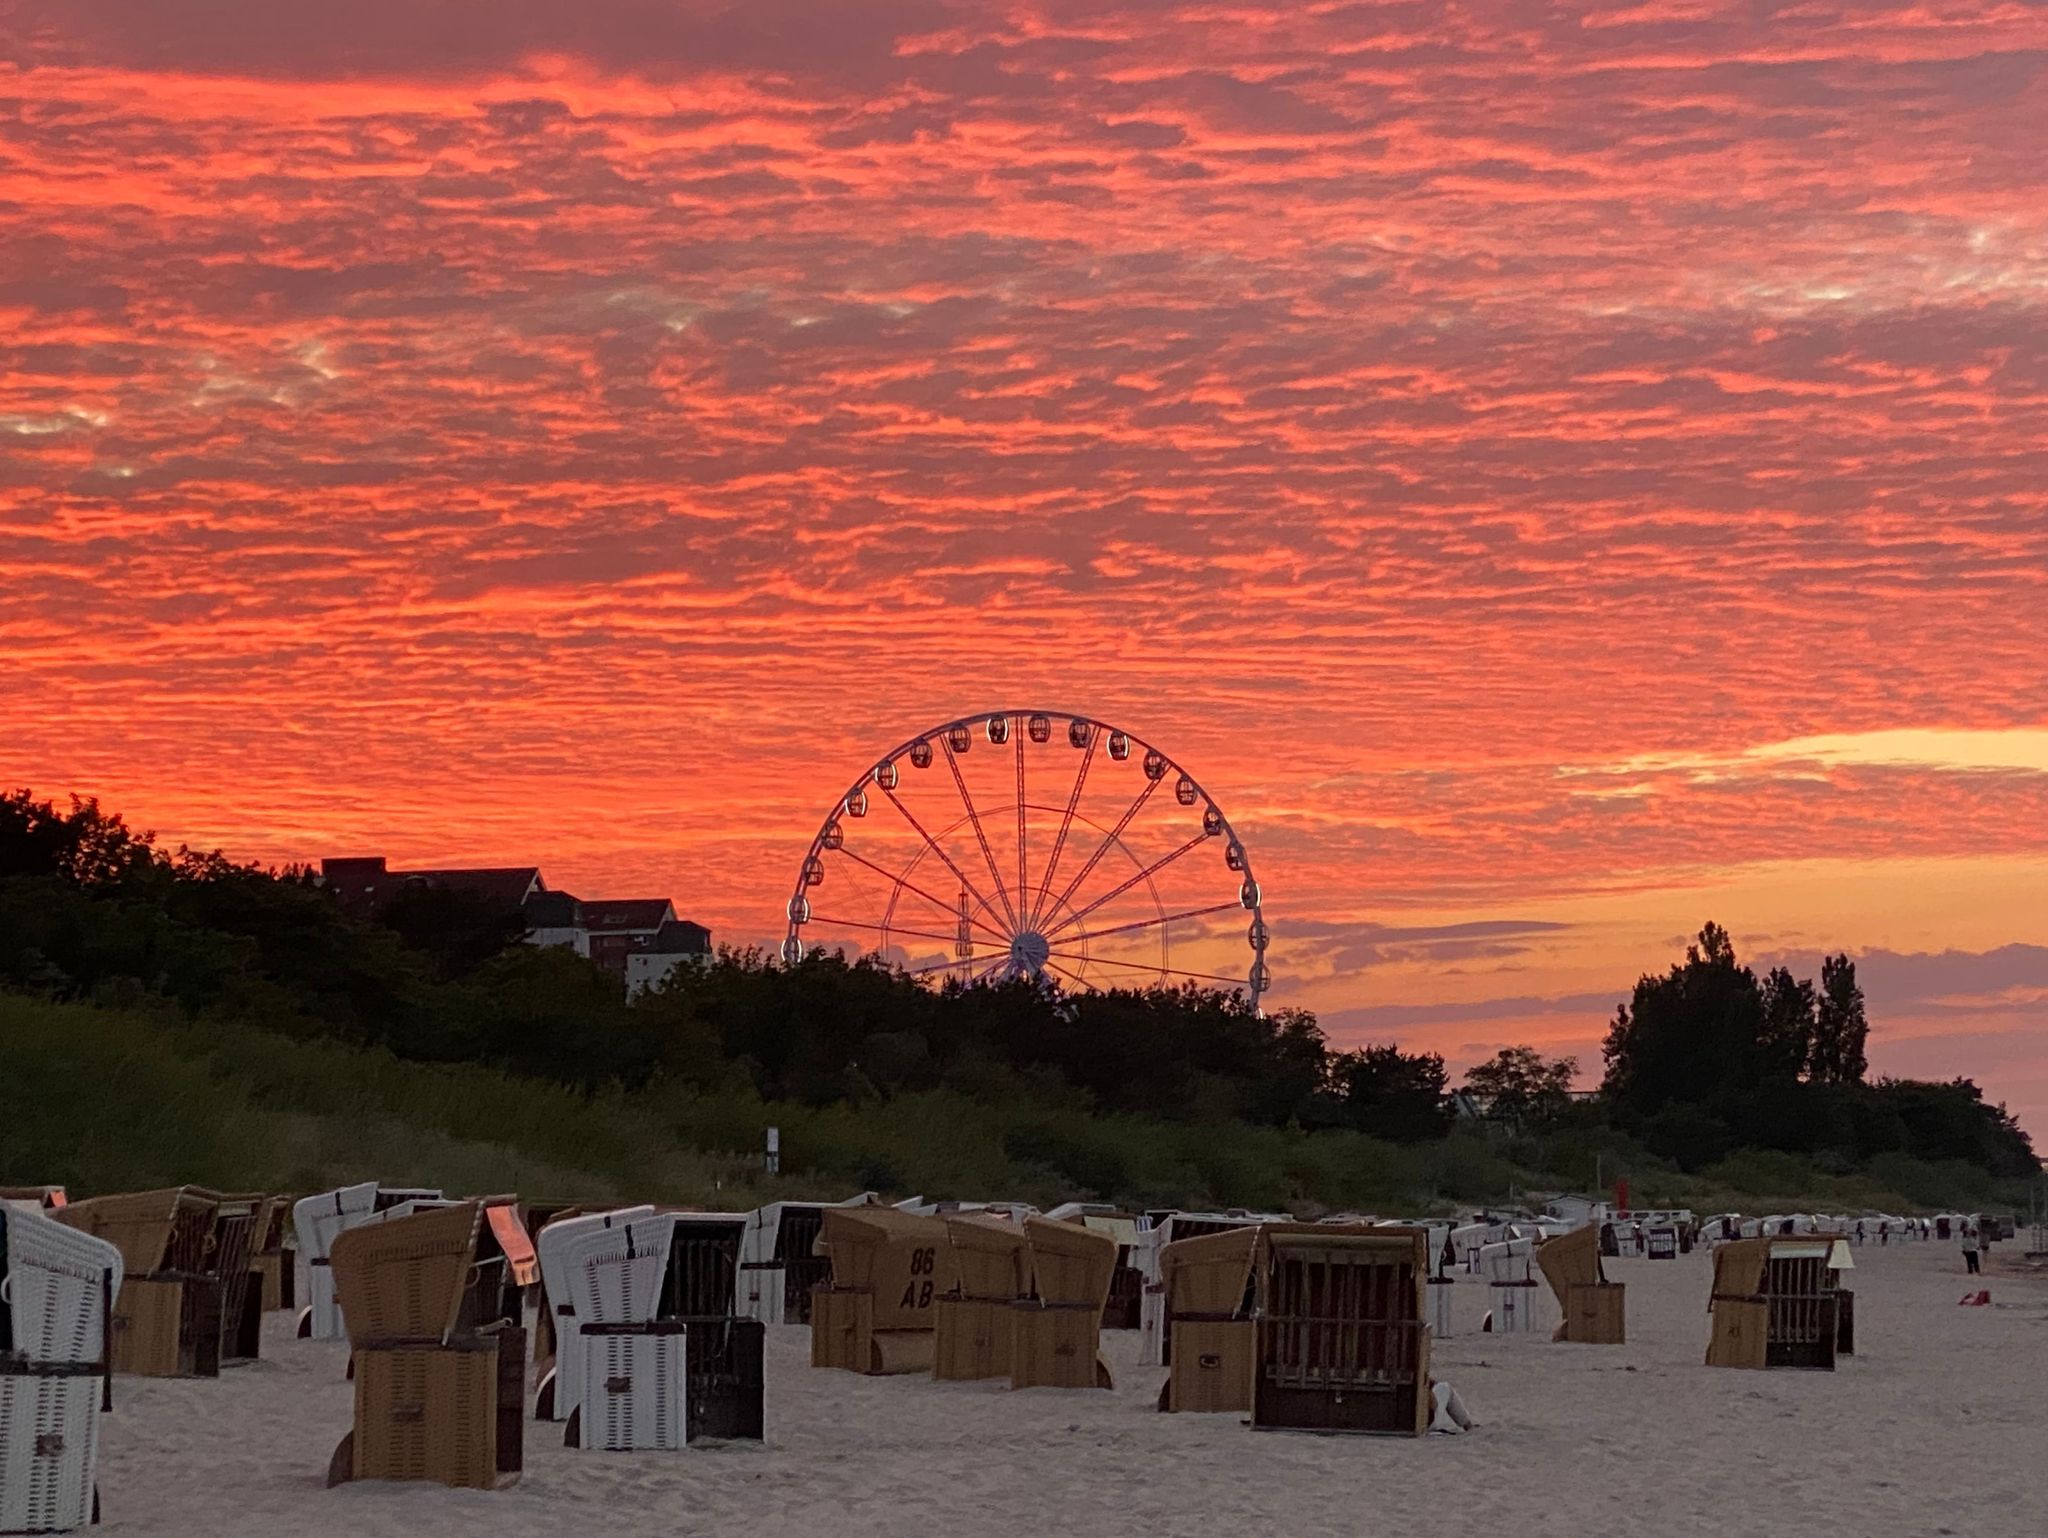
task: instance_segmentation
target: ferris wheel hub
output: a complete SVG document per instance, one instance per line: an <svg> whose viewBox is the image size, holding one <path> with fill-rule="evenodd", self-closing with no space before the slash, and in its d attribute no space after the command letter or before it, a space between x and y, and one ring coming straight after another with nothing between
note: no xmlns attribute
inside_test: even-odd
<svg viewBox="0 0 2048 1538"><path fill-rule="evenodd" d="M1010 947L1010 957L1013 967L1036 974L1042 973L1050 957L1051 947L1049 939L1037 930L1026 930L1013 935Z"/></svg>

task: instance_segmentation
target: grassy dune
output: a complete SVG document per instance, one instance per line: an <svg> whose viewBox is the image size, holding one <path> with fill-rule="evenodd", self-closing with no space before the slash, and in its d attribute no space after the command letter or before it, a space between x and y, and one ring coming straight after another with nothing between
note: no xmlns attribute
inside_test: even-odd
<svg viewBox="0 0 2048 1538"><path fill-rule="evenodd" d="M1639 1204L1682 1203L1700 1211L2022 1205L2025 1199L1966 1166L1931 1166L1894 1158L1855 1175L1823 1176L1784 1154L1742 1154L1698 1177L1683 1176L1607 1134L1506 1141L1467 1127L1436 1143L1402 1147L1346 1131L1320 1132L1095 1116L1072 1106L1026 1103L990 1105L947 1091L823 1108L765 1104L744 1090L710 1094L673 1086L591 1097L483 1068L425 1065L233 1023L194 1022L143 1009L95 1008L0 995L0 1182L61 1182L81 1194L185 1182L302 1191L368 1177L478 1191L596 1200L633 1198L739 1208L776 1196L839 1195L860 1188L935 1196L1006 1196L1046 1203L1082 1194L1144 1205L1235 1205L1302 1210L1442 1211L1509 1200L1515 1191L1585 1186L1598 1151L1610 1170L1627 1169ZM758 1171L763 1129L782 1127L785 1175L771 1182Z"/></svg>

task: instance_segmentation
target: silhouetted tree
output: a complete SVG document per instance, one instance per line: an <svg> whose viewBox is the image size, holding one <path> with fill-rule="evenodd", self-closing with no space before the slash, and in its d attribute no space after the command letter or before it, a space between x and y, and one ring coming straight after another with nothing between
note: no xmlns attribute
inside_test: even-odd
<svg viewBox="0 0 2048 1538"><path fill-rule="evenodd" d="M1800 981L1781 965L1766 975L1761 985L1760 1065L1764 1076L1792 1080L1806 1072L1814 1050L1816 996L1812 981Z"/></svg>
<svg viewBox="0 0 2048 1538"><path fill-rule="evenodd" d="M1404 1054L1392 1043L1339 1054L1330 1059L1330 1086L1343 1105L1348 1123L1373 1136L1399 1142L1416 1142L1438 1137L1448 1131L1452 1114L1447 1098L1448 1073L1439 1054Z"/></svg>
<svg viewBox="0 0 2048 1538"><path fill-rule="evenodd" d="M130 831L121 815L103 813L96 798L70 797L70 813L59 811L51 801L37 801L30 790L21 789L0 797L0 877L54 877L80 887L107 889L166 868L167 860L154 848L153 835Z"/></svg>
<svg viewBox="0 0 2048 1538"><path fill-rule="evenodd" d="M424 954L438 977L451 981L471 975L483 964L523 940L528 928L520 908L471 890L438 885L408 884L391 897L376 914L378 922L396 934L407 948Z"/></svg>
<svg viewBox="0 0 2048 1538"><path fill-rule="evenodd" d="M1471 1068L1465 1075L1463 1088L1483 1103L1487 1115L1516 1127L1551 1121L1570 1105L1570 1092L1578 1067L1576 1058L1545 1059L1531 1046L1501 1048L1492 1059Z"/></svg>
<svg viewBox="0 0 2048 1538"><path fill-rule="evenodd" d="M1857 982L1854 964L1845 954L1823 959L1821 991L1817 1002L1808 1076L1816 1083L1839 1084L1862 1083L1868 1068L1866 1052L1868 1028L1863 994Z"/></svg>
<svg viewBox="0 0 2048 1538"><path fill-rule="evenodd" d="M1644 976L1637 983L1630 1002L1620 1006L1602 1049L1606 1067L1603 1094L1638 1117L1649 1115L1674 1102L1713 1104L1744 1091L1764 1078L1765 1059L1761 1045L1763 1006L1761 990L1752 971L1740 965L1726 930L1709 921L1680 964L1663 977Z"/></svg>

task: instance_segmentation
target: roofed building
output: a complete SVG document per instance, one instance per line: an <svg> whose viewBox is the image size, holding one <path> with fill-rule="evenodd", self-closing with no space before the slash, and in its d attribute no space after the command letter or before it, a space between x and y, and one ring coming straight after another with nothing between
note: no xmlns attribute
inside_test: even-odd
<svg viewBox="0 0 2048 1538"><path fill-rule="evenodd" d="M529 898L548 890L537 867L473 868L441 868L406 871L389 871L385 856L324 859L321 863L321 881L346 907L372 916L408 886L439 887L467 892L489 900L502 901L508 908L523 908Z"/></svg>
<svg viewBox="0 0 2048 1538"><path fill-rule="evenodd" d="M528 944L569 947L623 978L630 993L658 984L686 960L706 961L711 953L709 929L679 917L669 898L582 899L547 886L537 867L439 868L404 871L389 870L385 856L333 858L322 860L320 881L347 908L363 917L375 917L394 897L411 887L436 887L470 893L519 912L525 918Z"/></svg>

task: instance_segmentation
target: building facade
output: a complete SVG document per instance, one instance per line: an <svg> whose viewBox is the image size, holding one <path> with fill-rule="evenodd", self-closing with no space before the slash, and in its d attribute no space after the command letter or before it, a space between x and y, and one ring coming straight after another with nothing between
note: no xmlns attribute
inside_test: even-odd
<svg viewBox="0 0 2048 1538"><path fill-rule="evenodd" d="M319 881L345 907L363 918L375 918L398 894L422 887L466 892L519 913L525 923L527 944L569 948L625 980L629 995L660 984L680 966L708 962L712 949L709 929L678 916L670 898L585 900L547 886L538 867L444 868L392 871L383 856L323 859Z"/></svg>

